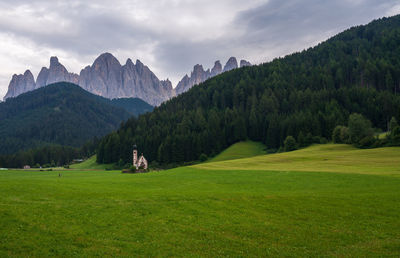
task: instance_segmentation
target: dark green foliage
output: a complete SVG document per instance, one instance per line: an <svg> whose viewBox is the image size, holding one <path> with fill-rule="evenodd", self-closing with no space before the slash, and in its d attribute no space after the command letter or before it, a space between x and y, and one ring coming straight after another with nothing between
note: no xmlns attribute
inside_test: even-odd
<svg viewBox="0 0 400 258"><path fill-rule="evenodd" d="M143 101L138 99L119 99L109 100L99 96L92 94L73 84L63 82L47 86L21 95L15 98L9 98L6 102L0 103L0 133L1 137L0 146L0 154L10 154L19 151L53 144L77 147L96 136L103 136L115 129L119 126L121 122L134 115L152 110L152 107ZM122 108L125 108L131 112L128 112Z"/></svg>
<svg viewBox="0 0 400 258"><path fill-rule="evenodd" d="M341 134L343 126L336 126L333 131L332 136L332 141L335 143L343 143L341 136Z"/></svg>
<svg viewBox="0 0 400 258"><path fill-rule="evenodd" d="M7 154L14 153L21 150L40 147L45 145L54 144L78 147L90 139L96 136L102 136L108 133L114 129L124 120L128 119L131 115L123 109L112 106L110 100L97 96L85 91L77 85L66 83L57 83L21 95L15 98L10 98L5 102L0 104L0 134L2 138L0 142L0 154Z"/></svg>
<svg viewBox="0 0 400 258"><path fill-rule="evenodd" d="M68 146L50 145L29 150L25 151L20 151L14 154L0 155L0 167L16 168L20 168L25 165L29 165L34 168L55 166L62 166L71 163L74 159L78 159L87 158L95 154L95 151L98 145L99 141L96 137L86 143L80 148L76 148Z"/></svg>
<svg viewBox="0 0 400 258"><path fill-rule="evenodd" d="M358 142L358 147L363 148L368 148L374 145L374 144L376 140L372 135L367 135Z"/></svg>
<svg viewBox="0 0 400 258"><path fill-rule="evenodd" d="M208 158L206 154L202 153L199 158L199 159L201 162L205 162Z"/></svg>
<svg viewBox="0 0 400 258"><path fill-rule="evenodd" d="M350 140L349 131L348 127L342 126L340 134L341 143L350 143Z"/></svg>
<svg viewBox="0 0 400 258"><path fill-rule="evenodd" d="M391 131L395 128L399 126L397 121L395 117L392 117L389 124L389 131Z"/></svg>
<svg viewBox="0 0 400 258"><path fill-rule="evenodd" d="M113 99L111 100L111 104L116 107L119 107L124 109L130 113L135 116L137 116L144 113L152 111L154 107L142 100L138 98L119 98L117 99Z"/></svg>
<svg viewBox="0 0 400 258"><path fill-rule="evenodd" d="M130 146L136 142L149 161L156 160L162 164L181 163L198 159L201 153L211 156L221 151L235 142L244 140L263 141L269 149L278 149L283 147L284 140L288 135L297 136L299 144L303 147L315 142L321 143L331 139L333 130L338 125L345 125L350 114L359 113L372 122L374 127L386 130L388 122L392 116L399 118L400 98L397 93L400 82L400 16L375 21L366 26L361 26L350 29L309 50L294 54L262 65L237 69L220 75L201 84L163 104L152 112L129 120L121 126L118 131L103 138L99 146L98 162L116 162L121 158L127 163L130 159ZM348 142L349 132L343 128L340 133L341 142ZM370 134L364 134L358 138L353 132L352 136L357 142Z"/></svg>
<svg viewBox="0 0 400 258"><path fill-rule="evenodd" d="M285 140L284 141L284 151L289 152L287 151L292 151L297 149L296 141L293 136L287 136Z"/></svg>
<svg viewBox="0 0 400 258"><path fill-rule="evenodd" d="M360 142L363 138L373 135L373 131L371 126L371 122L360 114L355 113L350 115L348 124L349 132L349 136L350 142L356 144Z"/></svg>

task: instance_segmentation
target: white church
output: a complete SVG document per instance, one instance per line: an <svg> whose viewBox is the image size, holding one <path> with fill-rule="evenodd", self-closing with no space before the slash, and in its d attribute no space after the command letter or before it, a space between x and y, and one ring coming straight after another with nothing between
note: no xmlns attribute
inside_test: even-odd
<svg viewBox="0 0 400 258"><path fill-rule="evenodd" d="M137 150L137 146L135 144L133 147L133 166L135 166L137 170L138 169L143 169L147 170L148 168L148 163L144 156L143 157L143 152L141 155L138 160Z"/></svg>

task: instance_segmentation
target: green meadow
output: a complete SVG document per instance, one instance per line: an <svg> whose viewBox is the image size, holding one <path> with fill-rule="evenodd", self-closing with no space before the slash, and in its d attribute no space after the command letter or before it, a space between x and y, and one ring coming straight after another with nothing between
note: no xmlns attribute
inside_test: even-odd
<svg viewBox="0 0 400 258"><path fill-rule="evenodd" d="M214 159L220 161L143 174L123 174L119 171L106 171L102 170L84 171L79 168L61 171L0 171L0 257L15 256L45 257L85 256L229 256L242 257L246 256L333 257L400 257L400 148L388 148L361 150L345 145L318 145L292 152L260 156L261 146L252 158L245 154L245 158L225 160L230 157L236 158L244 153L243 148L253 148L255 144L247 142L244 147L233 146L236 150L227 150Z"/></svg>

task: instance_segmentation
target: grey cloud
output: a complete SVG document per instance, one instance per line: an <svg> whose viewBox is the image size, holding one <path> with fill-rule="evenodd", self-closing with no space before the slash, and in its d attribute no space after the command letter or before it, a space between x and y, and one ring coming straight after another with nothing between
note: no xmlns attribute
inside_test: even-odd
<svg viewBox="0 0 400 258"><path fill-rule="evenodd" d="M245 44L258 46L261 44L275 48L295 50L299 50L311 46L306 44L315 43L315 41L321 41L349 27L362 24L367 23L373 19L381 17L393 6L398 2L394 0L365 0L358 1L342 0L334 1L312 0L296 0L288 1L272 0L267 3L252 9L241 12L235 19L235 24L245 31L242 37L246 39ZM289 54L287 53L271 53L274 55Z"/></svg>
<svg viewBox="0 0 400 258"><path fill-rule="evenodd" d="M209 7L212 1L196 2L195 8L199 9L196 21L202 18L205 23L210 20L217 22L223 31L214 37L207 37L208 33L215 33L211 24L194 26L176 23L179 14L186 14L194 8L190 1L185 1L172 4L170 9L164 7L166 2L153 1L148 7L151 22L135 19L136 11L132 1L82 1L78 0L72 1L15 0L0 2L0 12L11 10L16 7L20 7L28 13L23 13L18 17L0 17L0 31L31 40L38 48L60 49L66 53L65 59L69 56L79 60L92 60L102 52L123 53L134 59L140 59L153 70L157 70L160 79L171 78L175 83L197 63L203 64L204 68L210 68L215 60L221 60L222 64L231 56L248 59L253 63L264 62L275 57L306 48L335 34L351 26L362 24L383 16L394 6L398 4L398 0L338 0L334 1L316 0L273 0L265 1L253 0L246 5L243 1L235 0L234 6L230 0L219 0L214 9ZM40 19L34 20L37 24L21 21L16 22L15 19L23 19L25 14L45 19L51 14L53 18L47 24ZM121 10L114 7L120 4L131 10ZM11 73L9 78L0 78L0 83L11 79ZM226 7L231 13L233 20L226 13ZM83 63L77 70L88 63ZM243 6L235 9L235 5ZM200 11L201 6L206 7ZM208 20L208 15L213 18ZM0 85L2 88L8 85ZM14 71L19 73L24 71Z"/></svg>

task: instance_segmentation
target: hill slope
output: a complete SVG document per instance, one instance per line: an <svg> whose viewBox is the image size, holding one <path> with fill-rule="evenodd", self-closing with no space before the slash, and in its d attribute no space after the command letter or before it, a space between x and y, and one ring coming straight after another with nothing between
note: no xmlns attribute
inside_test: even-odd
<svg viewBox="0 0 400 258"><path fill-rule="evenodd" d="M310 147L296 151L258 156L254 157L216 162L200 164L193 166L197 168L215 170L234 170L236 169L257 171L261 170L270 171L300 171L309 172L313 171L318 172L355 173L367 174L386 175L393 175L400 176L400 147L390 147L371 149L358 149L350 145L338 144L325 144L323 145L314 145Z"/></svg>
<svg viewBox="0 0 400 258"><path fill-rule="evenodd" d="M244 141L246 142L239 142L232 145L219 154L215 157L210 160L209 162L213 162L229 160L245 158L251 157L259 155L265 154L265 147L266 146L261 143L249 141Z"/></svg>
<svg viewBox="0 0 400 258"><path fill-rule="evenodd" d="M290 135L296 139L300 146L305 146L330 139L335 125L347 125L348 118L351 113L360 113L371 121L374 126L386 131L388 123L393 115L400 122L400 98L398 94L400 82L400 15L375 21L367 25L352 28L313 48L258 66L246 67L219 75L158 107L153 112L127 122L117 132L107 136L99 143L98 162L117 162L121 157L126 163L131 161L130 152L124 145L136 144L150 161L156 160L162 163L178 163L198 159L203 152L209 156L220 152L234 143L248 139L265 143L269 149L277 149L282 146L285 138Z"/></svg>
<svg viewBox="0 0 400 258"><path fill-rule="evenodd" d="M0 146L0 154L12 153L23 149L27 149L41 146L49 144L55 144L71 146L80 146L86 141L96 136L99 137L104 135L115 129L124 120L128 119L132 115L125 110L113 105L121 105L118 100L113 102L107 99L92 94L73 84L67 83L57 83L21 95L15 98L9 98L6 102L0 103L0 133L1 137Z"/></svg>
<svg viewBox="0 0 400 258"><path fill-rule="evenodd" d="M116 99L112 99L110 103L114 106L119 107L124 109L130 113L135 116L137 116L144 113L152 111L154 107L147 103L141 99L137 98L120 98Z"/></svg>

